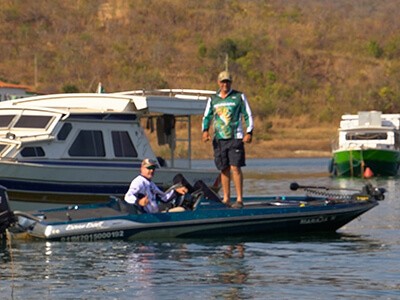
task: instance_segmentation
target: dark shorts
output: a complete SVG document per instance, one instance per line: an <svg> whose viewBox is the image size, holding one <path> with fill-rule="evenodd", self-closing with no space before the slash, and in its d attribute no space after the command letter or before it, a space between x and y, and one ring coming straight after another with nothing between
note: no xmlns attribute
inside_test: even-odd
<svg viewBox="0 0 400 300"><path fill-rule="evenodd" d="M239 139L219 140L215 139L213 140L214 158L215 164L218 170L223 170L230 166L235 166L240 167L245 166L245 152L243 140Z"/></svg>

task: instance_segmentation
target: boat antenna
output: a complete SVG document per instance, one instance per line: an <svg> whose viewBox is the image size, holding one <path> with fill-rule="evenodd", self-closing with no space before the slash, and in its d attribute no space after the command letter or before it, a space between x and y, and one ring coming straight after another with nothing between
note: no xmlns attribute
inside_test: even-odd
<svg viewBox="0 0 400 300"><path fill-rule="evenodd" d="M229 71L229 54L227 53L225 53L225 62L224 60L225 67L225 71Z"/></svg>

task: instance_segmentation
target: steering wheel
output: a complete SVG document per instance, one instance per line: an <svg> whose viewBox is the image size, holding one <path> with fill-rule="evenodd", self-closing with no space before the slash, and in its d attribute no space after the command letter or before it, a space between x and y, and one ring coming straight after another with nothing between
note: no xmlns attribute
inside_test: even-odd
<svg viewBox="0 0 400 300"><path fill-rule="evenodd" d="M204 193L202 193L204 192L200 189L188 194L184 195L183 200L180 206L184 207L186 209L190 210L194 210Z"/></svg>
<svg viewBox="0 0 400 300"><path fill-rule="evenodd" d="M168 202L168 210L172 208L178 207L181 206L184 200L184 197L185 195L178 194L173 200ZM171 191L184 186L183 184L179 183L178 183L169 187L165 192L165 193L169 193Z"/></svg>
<svg viewBox="0 0 400 300"><path fill-rule="evenodd" d="M181 183L177 183L173 185L168 188L165 192L166 193L170 192L172 190L176 190L174 189L179 188L185 186Z"/></svg>

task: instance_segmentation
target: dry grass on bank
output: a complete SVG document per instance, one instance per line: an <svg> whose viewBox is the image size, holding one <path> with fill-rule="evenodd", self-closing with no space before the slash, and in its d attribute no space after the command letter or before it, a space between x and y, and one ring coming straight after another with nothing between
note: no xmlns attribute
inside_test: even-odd
<svg viewBox="0 0 400 300"><path fill-rule="evenodd" d="M272 118L269 122L270 129L266 130L267 134L267 139L255 139L254 143L247 151L248 157L255 158L264 157L262 158L273 157L325 157L330 156L332 141L335 137L337 129L334 125L326 124L318 126L306 117L300 117L288 119L277 117Z"/></svg>

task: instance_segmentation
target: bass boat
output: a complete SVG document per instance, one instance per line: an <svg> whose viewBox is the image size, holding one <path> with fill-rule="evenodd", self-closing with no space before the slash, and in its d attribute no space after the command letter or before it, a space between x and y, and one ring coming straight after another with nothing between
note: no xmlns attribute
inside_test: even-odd
<svg viewBox="0 0 400 300"><path fill-rule="evenodd" d="M45 240L60 241L93 241L111 239L122 239L135 240L144 239L205 238L256 235L283 234L318 232L334 232L357 217L378 205L378 201L384 199L384 189L366 185L359 191L354 190L332 189L326 187L308 186L301 186L293 182L290 187L292 190L305 189L306 195L270 196L262 196L244 197L244 207L239 209L226 206L217 195L202 182L197 182L188 194L177 199L168 205L163 212L151 214L143 213L137 208L115 197L106 203L76 205L30 212L11 211L7 202L7 194L5 188L1 189L2 197L0 219L0 233L4 236L14 238L22 236Z"/></svg>

